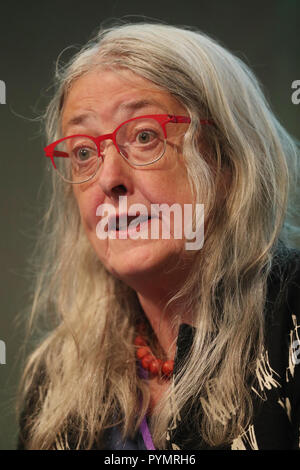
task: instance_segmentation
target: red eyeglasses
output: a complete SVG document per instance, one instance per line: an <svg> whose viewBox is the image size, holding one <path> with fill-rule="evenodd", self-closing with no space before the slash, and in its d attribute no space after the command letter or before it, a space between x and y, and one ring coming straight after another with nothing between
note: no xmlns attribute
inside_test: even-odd
<svg viewBox="0 0 300 470"><path fill-rule="evenodd" d="M160 159L165 153L167 141L167 134L166 125L173 124L186 124L191 122L189 117L164 114L146 115L133 118L122 123L111 133L94 137L86 135L74 135L63 138L46 146L44 149L46 157L51 158L53 166L64 180L70 183L77 184L83 183L91 179L96 175L103 157L104 147L104 141L111 140L120 154L130 165L137 166L146 166L154 163ZM200 120L201 124L212 124L211 120ZM170 127L168 125L168 132L170 135Z"/></svg>

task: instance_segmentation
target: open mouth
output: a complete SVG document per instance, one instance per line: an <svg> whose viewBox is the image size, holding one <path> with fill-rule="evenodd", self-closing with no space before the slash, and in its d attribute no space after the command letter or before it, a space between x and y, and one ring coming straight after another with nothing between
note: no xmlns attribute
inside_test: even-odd
<svg viewBox="0 0 300 470"><path fill-rule="evenodd" d="M131 216L126 215L124 216L117 216L116 219L115 227L110 227L113 229L117 231L122 231L126 230L126 231L131 228L137 230L137 231L140 229L142 224L148 223L148 222L151 218L152 217L147 215Z"/></svg>
<svg viewBox="0 0 300 470"><path fill-rule="evenodd" d="M130 230L130 229L138 231L141 227L143 225L147 223L151 220L152 217L146 214L144 215L130 215L124 214L124 215L113 217L113 218L109 220L109 230L112 230L118 232Z"/></svg>

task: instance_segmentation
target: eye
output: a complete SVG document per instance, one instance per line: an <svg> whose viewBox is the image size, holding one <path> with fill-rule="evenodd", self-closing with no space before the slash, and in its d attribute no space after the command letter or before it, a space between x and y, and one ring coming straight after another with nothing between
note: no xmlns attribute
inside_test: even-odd
<svg viewBox="0 0 300 470"><path fill-rule="evenodd" d="M143 130L137 134L137 139L138 143L142 144L146 144L152 141L156 136L154 132L152 131Z"/></svg>
<svg viewBox="0 0 300 470"><path fill-rule="evenodd" d="M72 152L75 158L80 162L84 162L95 156L95 149L87 147L78 147L72 150L74 151Z"/></svg>

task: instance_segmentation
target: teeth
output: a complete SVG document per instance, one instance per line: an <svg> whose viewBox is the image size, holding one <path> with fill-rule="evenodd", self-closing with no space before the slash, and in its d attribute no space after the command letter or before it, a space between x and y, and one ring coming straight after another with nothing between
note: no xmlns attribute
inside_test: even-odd
<svg viewBox="0 0 300 470"><path fill-rule="evenodd" d="M126 222L126 218L117 218L116 223L116 230L120 230L127 229L129 224L132 222L130 221L137 219L137 217L139 217L139 220L137 226L141 223L142 223L148 220L150 216L146 215L139 215L141 216L128 216Z"/></svg>
<svg viewBox="0 0 300 470"><path fill-rule="evenodd" d="M145 222L146 221L149 219L148 215L142 215L140 216L139 217L139 223Z"/></svg>
<svg viewBox="0 0 300 470"><path fill-rule="evenodd" d="M127 228L127 224L126 223L120 224L118 219L117 224L117 230L122 230Z"/></svg>

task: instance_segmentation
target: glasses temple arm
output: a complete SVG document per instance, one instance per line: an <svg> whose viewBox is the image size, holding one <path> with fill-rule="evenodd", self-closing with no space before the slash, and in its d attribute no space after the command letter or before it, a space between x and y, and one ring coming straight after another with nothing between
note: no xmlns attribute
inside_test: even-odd
<svg viewBox="0 0 300 470"><path fill-rule="evenodd" d="M65 152L54 150L56 151L53 151L52 155L48 153L46 153L46 156L51 158L54 157L61 157L68 158L69 156L69 154Z"/></svg>
<svg viewBox="0 0 300 470"><path fill-rule="evenodd" d="M185 116L177 116L169 115L170 121L168 122L179 123L190 123L191 121L191 119L189 117ZM215 123L211 120L207 119L200 119L200 123L204 125L209 124L207 125L212 125Z"/></svg>

